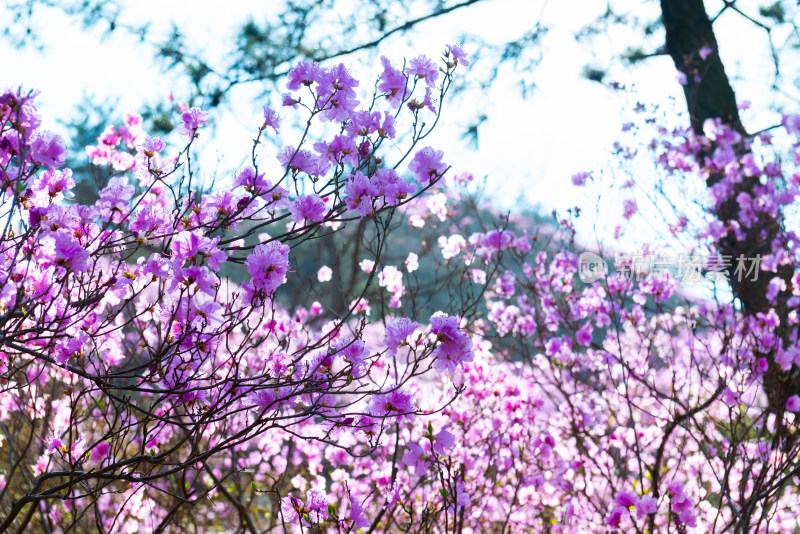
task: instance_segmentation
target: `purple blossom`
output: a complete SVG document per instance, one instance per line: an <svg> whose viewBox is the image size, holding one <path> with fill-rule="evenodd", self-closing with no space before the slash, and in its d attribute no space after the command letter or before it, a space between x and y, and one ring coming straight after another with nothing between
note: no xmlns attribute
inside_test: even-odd
<svg viewBox="0 0 800 534"><path fill-rule="evenodd" d="M381 113L377 111L371 112L363 109L352 114L351 119L346 126L347 133L352 137L361 137L368 136L377 131L381 125Z"/></svg>
<svg viewBox="0 0 800 534"><path fill-rule="evenodd" d="M350 136L338 134L330 143L320 142L314 144L314 149L320 153L320 157L331 164L342 163L348 163L356 165L358 161L358 148L354 139Z"/></svg>
<svg viewBox="0 0 800 534"><path fill-rule="evenodd" d="M636 505L636 510L637 518L641 520L646 516L657 512L658 506L658 502L654 497L650 496L645 496L640 499Z"/></svg>
<svg viewBox="0 0 800 534"><path fill-rule="evenodd" d="M295 98L289 93L283 93L282 96L282 106L296 108L300 100Z"/></svg>
<svg viewBox="0 0 800 534"><path fill-rule="evenodd" d="M167 215L160 207L153 205L149 205L139 210L135 215L130 227L131 230L138 235L147 235L153 233L162 233L167 227Z"/></svg>
<svg viewBox="0 0 800 534"><path fill-rule="evenodd" d="M431 332L436 336L438 344L432 354L435 359L433 368L438 371L455 371L459 365L473 360L473 345L466 335L458 330L458 318L438 312L430 318Z"/></svg>
<svg viewBox="0 0 800 534"><path fill-rule="evenodd" d="M591 178L591 173L587 172L579 172L571 176L571 180L573 185L581 187L585 185L587 180Z"/></svg>
<svg viewBox="0 0 800 534"><path fill-rule="evenodd" d="M630 219L637 211L637 205L634 199L625 199L623 202L623 217L626 219Z"/></svg>
<svg viewBox="0 0 800 534"><path fill-rule="evenodd" d="M282 243L274 241L269 243L256 246L252 254L247 257L245 264L252 278L251 283L254 288L263 291L267 296L271 296L277 288L286 281L286 274L289 268L289 261L288 256L290 248Z"/></svg>
<svg viewBox="0 0 800 534"><path fill-rule="evenodd" d="M288 74L289 81L287 83L287 89L294 91L299 90L303 86L310 86L320 80L322 70L318 63L311 61L304 61L298 63L295 67L290 70Z"/></svg>
<svg viewBox="0 0 800 534"><path fill-rule="evenodd" d="M208 124L208 113L197 107L191 107L193 108L181 114L182 124L179 128L181 134L188 137L193 137L197 129Z"/></svg>
<svg viewBox="0 0 800 534"><path fill-rule="evenodd" d="M392 168L383 168L378 170L371 180L379 190L379 194L383 196L386 203L391 206L396 206L409 195L416 192L416 187L402 178Z"/></svg>
<svg viewBox="0 0 800 534"><path fill-rule="evenodd" d="M410 60L405 70L408 75L413 75L425 80L429 88L430 87L434 87L439 73L438 67L431 59L424 55L421 55Z"/></svg>
<svg viewBox="0 0 800 534"><path fill-rule="evenodd" d="M46 452L47 455L50 455L57 451L61 451L66 452L67 448L66 444L55 434L49 441L47 445Z"/></svg>
<svg viewBox="0 0 800 534"><path fill-rule="evenodd" d="M455 507L457 511L470 503L470 498L468 493L466 490L465 483L461 481L457 481L455 485L454 491L455 499Z"/></svg>
<svg viewBox="0 0 800 534"><path fill-rule="evenodd" d="M373 200L379 193L378 189L369 178L359 171L356 171L348 180L345 185L346 202L347 208L357 212L361 219L373 212Z"/></svg>
<svg viewBox="0 0 800 534"><path fill-rule="evenodd" d="M62 171L48 170L43 172L38 178L34 179L32 190L48 196L51 201L61 197L64 193L68 192L75 186L75 182L72 176L72 172L69 168Z"/></svg>
<svg viewBox="0 0 800 534"><path fill-rule="evenodd" d="M269 127L273 129L277 135L279 131L280 121L279 117L276 112L267 106L264 106L263 110L264 118L264 128Z"/></svg>
<svg viewBox="0 0 800 534"><path fill-rule="evenodd" d="M357 529L366 528L370 526L370 522L365 517L362 505L358 501L358 499L351 495L350 498L350 510L349 519L353 522L353 526Z"/></svg>
<svg viewBox="0 0 800 534"><path fill-rule="evenodd" d="M405 453L401 461L406 465L414 468L415 476L420 477L425 473L430 465L430 455L426 453L420 445L413 443L407 443L408 450Z"/></svg>
<svg viewBox="0 0 800 534"><path fill-rule="evenodd" d="M466 59L467 55L460 45L456 44L447 44L446 47L451 55L453 59L453 63L457 65L460 64L464 66L469 66L470 62Z"/></svg>
<svg viewBox="0 0 800 534"><path fill-rule="evenodd" d="M419 327L418 323L408 318L398 318L388 323L386 327L384 342L389 350L388 352L391 356L396 354L399 346L406 341L406 339L414 333L415 329Z"/></svg>
<svg viewBox="0 0 800 534"><path fill-rule="evenodd" d="M289 206L289 210L292 215L292 221L296 223L301 223L306 220L314 222L322 222L325 218L325 212L326 210L324 202L319 195L315 194L309 195L302 195L296 198Z"/></svg>
<svg viewBox="0 0 800 534"><path fill-rule="evenodd" d="M416 153L409 165L409 170L414 173L415 178L424 186L436 180L443 175L447 168L447 165L442 160L444 152L435 150L431 147L426 147L416 152Z"/></svg>
<svg viewBox="0 0 800 534"><path fill-rule="evenodd" d="M613 528L618 528L620 524L622 517L628 512L627 508L617 505L612 510L610 514L605 517L605 522L606 526Z"/></svg>
<svg viewBox="0 0 800 534"><path fill-rule="evenodd" d="M38 131L33 136L30 142L30 152L32 161L37 164L44 165L51 170L64 164L67 153L63 139L59 136L49 131Z"/></svg>
<svg viewBox="0 0 800 534"><path fill-rule="evenodd" d="M455 445L455 436L446 429L451 425L448 424L434 436L433 444L432 448L433 452L441 456L445 455L447 450Z"/></svg>
<svg viewBox="0 0 800 534"><path fill-rule="evenodd" d="M99 462L106 458L109 454L110 448L110 444L104 441L97 444L91 451L91 460L94 462Z"/></svg>
<svg viewBox="0 0 800 534"><path fill-rule="evenodd" d="M220 238L208 238L198 231L185 231L179 233L173 240L171 246L171 251L176 265L182 265L186 262L194 263L198 265L205 260L210 267L215 271L220 270L220 262L224 262L227 258L226 254L216 246Z"/></svg>
<svg viewBox="0 0 800 534"><path fill-rule="evenodd" d="M75 272L83 272L88 268L89 252L83 248L78 240L66 229L58 229L54 235L54 242L55 264L69 269Z"/></svg>
<svg viewBox="0 0 800 534"><path fill-rule="evenodd" d="M386 500L384 506L385 509L391 509L400 499L400 492L402 488L402 483L399 481L395 481L388 489L386 493Z"/></svg>
<svg viewBox="0 0 800 534"><path fill-rule="evenodd" d="M393 67L388 59L382 55L381 60L384 69L378 86L378 90L385 94L390 103L396 107L400 105L406 96L407 86L407 78L403 73Z"/></svg>
<svg viewBox="0 0 800 534"><path fill-rule="evenodd" d="M344 122L349 119L359 102L356 97L355 89L358 85L358 81L352 77L346 67L340 63L323 71L319 78L319 83L316 90L318 105L322 111L319 116L322 121Z"/></svg>
<svg viewBox="0 0 800 534"><path fill-rule="evenodd" d="M283 519L286 523L292 524L298 521L299 514L304 513L304 505L303 501L295 497L290 493L289 495L281 499L281 511Z"/></svg>
<svg viewBox="0 0 800 534"><path fill-rule="evenodd" d="M139 148L142 150L147 157L154 157L156 153L161 152L166 146L164 142L161 138L157 137L153 137L147 136L141 144Z"/></svg>
<svg viewBox="0 0 800 534"><path fill-rule="evenodd" d="M89 339L88 335L84 331L80 330L75 336L66 338L61 340L56 343L55 352L55 358L58 363L64 365L68 360L68 359L82 352L85 345Z"/></svg>
<svg viewBox="0 0 800 534"><path fill-rule="evenodd" d="M210 296L214 296L214 291L218 283L218 278L211 270L204 266L200 266L190 265L192 266L177 269L170 285L169 292L173 292L181 285L186 288L190 288L194 287L194 290L200 291Z"/></svg>
<svg viewBox="0 0 800 534"><path fill-rule="evenodd" d="M288 168L293 172L300 171L312 174L321 167L317 157L307 150L297 150L291 146L286 146L282 152L277 155L277 158L283 167Z"/></svg>
<svg viewBox="0 0 800 534"><path fill-rule="evenodd" d="M96 204L99 211L100 216L103 221L112 221L116 223L121 222L126 216L129 209L129 205L128 201L133 195L135 190L133 186L129 185L126 178L122 177L113 177L105 188L100 191L99 196L100 197Z"/></svg>
<svg viewBox="0 0 800 534"><path fill-rule="evenodd" d="M373 396L369 408L369 413L377 417L398 417L402 419L412 419L415 406L413 396L400 388L385 394L380 394Z"/></svg>
<svg viewBox="0 0 800 534"><path fill-rule="evenodd" d="M332 343L332 347L341 356L352 365L353 373L355 377L362 377L366 372L366 363L365 359L369 356L369 351L362 340L351 340L345 336Z"/></svg>
<svg viewBox="0 0 800 534"><path fill-rule="evenodd" d="M592 323L589 321L582 326L576 333L576 340L578 344L586 346L590 345L592 341Z"/></svg>
<svg viewBox="0 0 800 534"><path fill-rule="evenodd" d="M627 508L636 505L638 500L638 496L631 492L624 492L617 495L615 500L618 505Z"/></svg>
<svg viewBox="0 0 800 534"><path fill-rule="evenodd" d="M789 134L796 135L800 135L800 114L785 114L782 118L782 123L784 127Z"/></svg>

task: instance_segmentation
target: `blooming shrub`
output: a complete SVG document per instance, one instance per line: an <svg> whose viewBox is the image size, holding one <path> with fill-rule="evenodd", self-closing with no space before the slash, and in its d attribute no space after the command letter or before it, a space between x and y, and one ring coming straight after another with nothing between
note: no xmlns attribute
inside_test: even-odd
<svg viewBox="0 0 800 534"><path fill-rule="evenodd" d="M619 256L615 270L586 282L571 220L535 230L520 222L471 212L469 199L443 187L448 167L444 153L421 143L438 119L456 67L470 64L460 47L450 46L441 65L421 55L399 70L385 57L373 98L361 104L358 81L342 66L302 62L290 71L282 104L306 124L298 141L275 153L272 168L262 160L261 139L282 131L279 113L266 107L247 163L221 189L203 190L194 156L213 116L199 108L183 108L179 121L182 147L148 136L136 114L106 129L87 153L109 177L93 206L74 203L64 141L41 128L33 93L7 89L0 97L0 177L4 214L0 264L0 458L0 530L67 532L363 531L368 532L799 532L797 413L800 409L797 244L790 217L798 191L798 116L784 117L785 134L747 137L719 121L707 121L704 134L658 128L646 151L618 143L614 152L626 162L643 153L656 163L661 185L653 192L672 209L660 211L673 242L709 254L696 276L715 279L721 292L710 297L689 292L672 271L638 267L630 257ZM621 237L647 210L630 177L615 190L624 191L616 234ZM313 262L304 276L298 255L320 243L333 249L330 265ZM748 246L759 261L742 278L737 262L718 253ZM601 177L581 172L570 178L574 187L594 187ZM648 242L636 257L654 261L660 248ZM357 255L345 258L335 239L352 241ZM398 225L420 240L396 242ZM695 182L705 194L690 198L685 193ZM778 143L785 143L792 157L784 162ZM439 310L424 311L429 301L443 302Z"/></svg>

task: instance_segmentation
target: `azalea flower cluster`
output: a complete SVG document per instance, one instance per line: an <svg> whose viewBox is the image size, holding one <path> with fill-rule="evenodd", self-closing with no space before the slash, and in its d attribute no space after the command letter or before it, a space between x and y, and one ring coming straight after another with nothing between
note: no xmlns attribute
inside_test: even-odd
<svg viewBox="0 0 800 534"><path fill-rule="evenodd" d="M362 292L348 296L353 303L344 314L326 314L318 303L286 309L280 302L280 290L295 274L292 252L310 239L326 239L356 220L370 224L376 231L375 263L380 262L392 214L439 183L447 170L442 151L416 146L431 130L421 124L420 113L437 113L459 63L469 63L451 47L440 66L421 55L399 71L386 59L379 84L387 89L361 105L357 82L344 65L300 64L290 72L284 104L291 113L305 114L306 129L299 144L277 153L277 166L262 162L259 139L280 129L279 114L267 107L257 130L250 163L230 177L234 187L204 190L193 157L212 118L201 108L185 109L177 120L184 148L174 152L169 141L148 136L139 115L126 115L122 126L109 126L86 152L100 169L111 167L96 202L86 206L73 201L76 178L63 166L67 152L63 140L42 128L33 94L10 88L0 95L0 181L5 224L0 251L0 420L24 440L3 435L0 444L14 462L3 470L0 530L32 520L20 512L34 500L35 523L50 531L66 531L77 523L102 525L103 530L179 531L189 503L224 502L246 523L253 520L230 500L225 480L258 463L286 437L293 436L293 448L314 442L334 446L345 454L368 458L388 436L399 437L399 426L424 420L413 385L418 376L431 372L452 377L473 355L460 318L444 313L417 322L403 317L391 321L384 336L365 338L368 322L354 317L367 302ZM283 504L266 521L270 524L337 522L345 529L365 524L355 500L349 517L330 511L326 494L312 491L302 500L277 482L269 491ZM380 151L385 139L406 145L410 160L393 162ZM313 142L312 124L335 122L338 132ZM380 286L401 295L403 286L384 268ZM225 271L238 268L248 273L245 283L233 283ZM282 451L284 474L296 471L291 452ZM415 104L421 90L428 108ZM261 474L251 480L256 486L268 480Z"/></svg>

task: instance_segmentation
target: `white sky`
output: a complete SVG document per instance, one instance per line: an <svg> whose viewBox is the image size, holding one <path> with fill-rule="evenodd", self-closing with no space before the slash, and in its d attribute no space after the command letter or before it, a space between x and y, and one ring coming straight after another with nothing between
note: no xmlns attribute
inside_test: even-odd
<svg viewBox="0 0 800 534"><path fill-rule="evenodd" d="M436 58L447 43L456 42L460 34L477 34L497 44L527 32L538 19L550 29L542 43L543 60L533 72L523 74L537 83L533 94L523 101L517 86L520 74L503 68L490 91L484 94L468 93L445 109L438 132L428 140L444 152L455 173L470 171L478 178L487 177L487 190L500 205L510 206L517 201L541 207L544 213L577 205L594 212L598 189L581 190L571 186L570 177L575 171L609 169L609 149L637 100L676 110L686 109L671 60L666 56L651 58L634 68L624 68L612 59L628 45L640 42L638 30L617 28L588 42L576 43L573 34L605 10L606 1L594 0L492 0L422 24L410 35L415 47L408 47L405 37L390 38L383 44L380 52L397 60L423 53ZM179 98L181 91L173 76L165 76L153 61L153 49L121 31L102 41L99 29L83 33L79 25L54 9L42 9L37 16L45 50L13 50L0 38L0 57L4 58L0 84L41 89L38 103L49 128L59 131L55 120L74 116L73 107L86 92L106 101L119 100L118 115L139 109L141 102L164 100L173 89ZM778 103L797 108L797 85L787 84L788 98L768 91L772 77L764 33L737 15L725 13L715 27L727 73L734 78L738 100L751 100L755 106L744 118L750 131L776 123L780 116L763 110ZM155 34L168 31L170 21L176 20L189 41L217 55L231 47L236 29L250 14L258 21L264 12L254 13L253 2L228 1L222 10L219 2L208 0L136 0L122 3L120 22L152 21ZM207 172L231 173L249 153L254 130L260 123L260 103L251 100L258 87L244 87L231 94L233 105L214 114L218 127L216 139L204 141L217 150L207 150ZM615 92L580 75L587 62L611 69L605 81L616 80L633 89L629 92ZM621 197L614 190L605 192L599 207L599 220L617 221L621 212ZM469 150L461 136L466 126L481 112L490 118L481 126L479 151ZM628 0L615 3L619 11L631 10L648 21L657 11L659 3ZM381 72L379 64L365 65L364 56L352 56L342 59L357 73L373 79ZM758 14L758 1L737 1L749 13ZM723 2L707 1L708 12L715 13ZM783 65L785 72L797 72L797 65ZM788 38L777 31L774 39L779 43ZM590 226L582 226L582 232L591 233ZM458 75L470 76L468 69Z"/></svg>

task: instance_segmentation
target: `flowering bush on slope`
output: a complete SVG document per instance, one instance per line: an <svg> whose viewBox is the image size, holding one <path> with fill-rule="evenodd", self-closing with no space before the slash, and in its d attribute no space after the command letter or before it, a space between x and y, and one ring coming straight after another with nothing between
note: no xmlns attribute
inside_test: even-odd
<svg viewBox="0 0 800 534"><path fill-rule="evenodd" d="M717 121L707 121L705 135L660 129L646 152L666 181L708 184L709 196L675 202L666 186L656 191L674 210L665 214L671 234L712 256L736 243L753 242L760 298L772 308L757 312L750 302L703 298L684 293L671 273L646 268L635 277L614 273L584 284L570 221L532 235L511 223L470 216L466 199L443 192L419 196L441 185L447 168L440 151L415 147L438 117L454 68L467 63L458 47L451 47L441 71L427 57L416 58L400 71L386 58L372 103L359 108L356 82L342 66L299 65L290 73L283 105L308 114L301 141L277 153L281 174L260 170L259 141L282 127L275 111L267 108L248 165L234 175L231 189L201 192L192 156L210 116L196 107L183 110L180 132L188 141L178 154L144 133L137 115L107 129L87 152L96 164L114 169L93 207L69 203L72 178L61 140L41 128L31 94L7 90L0 99L0 166L6 214L1 263L2 406L2 526L56 532L363 531L402 532L798 532L798 370L796 236L784 223L798 192L796 163L782 161L768 134L746 139ZM340 311L310 300L298 306L281 306L281 292L298 272L294 254L310 244L346 234L348 224L367 242L352 263L353 279L345 291L341 266L314 265L313 276L347 303ZM407 220L413 228L429 227L417 250L392 250L393 222ZM412 311L437 295L429 280L441 280L456 309L429 315ZM639 209L631 179L623 184L621 236ZM409 123L408 148L393 160L381 150ZM705 263L702 269L737 276L734 263ZM247 273L242 285L220 276L230 264ZM799 119L784 119L792 153ZM329 135L312 144L317 123L330 124ZM623 162L636 157L637 147L616 146ZM572 183L585 188L594 178L583 172ZM659 251L648 245L639 256L648 258ZM632 271L623 257L617 271ZM406 164L415 181L402 177Z"/></svg>

